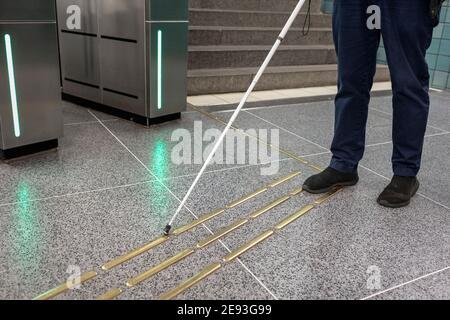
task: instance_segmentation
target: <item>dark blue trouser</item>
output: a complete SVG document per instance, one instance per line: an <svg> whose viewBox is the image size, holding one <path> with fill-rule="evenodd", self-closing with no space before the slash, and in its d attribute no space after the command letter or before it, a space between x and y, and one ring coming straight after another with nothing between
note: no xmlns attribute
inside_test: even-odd
<svg viewBox="0 0 450 320"><path fill-rule="evenodd" d="M338 57L338 92L336 99L335 135L331 149L333 156L330 167L346 173L356 171L364 152L369 100L376 68L376 57L381 35L385 46L391 76L393 93L393 154L392 159L394 174L404 176L416 176L420 168L423 145L429 110L429 74L425 56L432 39L433 23L429 10L430 0L334 0L333 28L334 40ZM381 10L381 29L370 30L367 26L367 21L370 16L367 12L369 5L378 5Z"/></svg>

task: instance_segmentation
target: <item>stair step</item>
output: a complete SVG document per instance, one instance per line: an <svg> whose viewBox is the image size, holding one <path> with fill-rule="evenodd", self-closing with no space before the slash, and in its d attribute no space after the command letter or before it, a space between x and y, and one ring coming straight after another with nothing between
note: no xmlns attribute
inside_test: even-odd
<svg viewBox="0 0 450 320"><path fill-rule="evenodd" d="M189 46L189 70L198 69L234 68L257 67L261 65L271 48L271 46ZM336 60L335 50L333 45L298 45L294 46L286 45L281 45L272 60L270 66L289 66L335 64Z"/></svg>
<svg viewBox="0 0 450 320"><path fill-rule="evenodd" d="M337 72L337 65L304 65L302 66L292 66L268 67L255 89L258 90L267 90L297 88L308 87L332 85L336 84ZM246 91L258 69L259 68L225 68L223 69L210 69L190 70L188 73L188 94L191 95L233 92L239 92ZM385 66L378 66L375 81L389 81L389 69Z"/></svg>
<svg viewBox="0 0 450 320"><path fill-rule="evenodd" d="M253 27L199 26L189 26L189 45L273 45L281 30L276 27ZM292 28L282 43L287 45L326 44L332 44L333 40L331 28L311 28L305 37L302 33L302 28Z"/></svg>
<svg viewBox="0 0 450 320"><path fill-rule="evenodd" d="M285 24L290 14L289 12L275 12L253 11L238 10L210 9L198 9L192 8L189 13L189 20L192 26L232 26L255 27L277 27L281 29ZM318 13L311 14L311 27L331 27L332 23L332 16ZM306 14L302 13L297 18L294 23L293 27L303 27L306 18Z"/></svg>
<svg viewBox="0 0 450 320"><path fill-rule="evenodd" d="M189 8L227 9L231 9L230 8L242 10L252 10L269 11L267 12L276 11L283 11L290 12L294 9L298 2L298 0L228 0L189 0ZM320 12L321 1L315 0L311 0L311 12L317 13ZM303 11L307 11L307 1L302 10Z"/></svg>

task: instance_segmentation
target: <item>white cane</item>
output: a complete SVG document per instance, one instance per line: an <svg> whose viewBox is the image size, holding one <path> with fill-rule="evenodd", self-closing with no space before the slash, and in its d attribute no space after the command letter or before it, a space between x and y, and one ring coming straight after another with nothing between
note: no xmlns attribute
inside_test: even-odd
<svg viewBox="0 0 450 320"><path fill-rule="evenodd" d="M204 164L176 211L169 223L164 230L164 235L169 235L170 231L175 220L187 201L198 182L224 139L227 133L233 124L247 100L257 84L277 50L302 8L306 0L300 0L288 20L281 32L276 41L262 65L256 75L250 86L240 102L238 106L211 152L210 153Z"/></svg>

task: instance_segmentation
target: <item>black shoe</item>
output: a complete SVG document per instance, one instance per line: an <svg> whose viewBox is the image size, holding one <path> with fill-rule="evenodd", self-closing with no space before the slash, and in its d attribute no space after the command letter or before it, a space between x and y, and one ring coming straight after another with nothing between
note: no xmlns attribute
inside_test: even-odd
<svg viewBox="0 0 450 320"><path fill-rule="evenodd" d="M303 187L304 190L310 193L317 194L325 193L330 191L337 187L352 186L358 183L359 177L357 173L344 173L336 170L330 167L329 167L320 173L312 176L305 181Z"/></svg>
<svg viewBox="0 0 450 320"><path fill-rule="evenodd" d="M380 205L391 208L398 208L406 206L410 204L411 199L417 192L419 188L420 184L416 177L410 177L394 176L391 182L380 195L377 201Z"/></svg>

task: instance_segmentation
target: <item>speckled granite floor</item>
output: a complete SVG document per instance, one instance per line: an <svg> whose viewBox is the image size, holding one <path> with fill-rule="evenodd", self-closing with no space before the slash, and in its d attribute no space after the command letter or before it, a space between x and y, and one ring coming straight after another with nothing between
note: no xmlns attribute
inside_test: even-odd
<svg viewBox="0 0 450 320"><path fill-rule="evenodd" d="M197 250L185 259L132 288L126 288L125 282L234 222L247 218L249 214L296 189L314 170L285 154L280 154L279 171L275 176L261 176L261 165L212 165L199 184L177 222L177 227L193 221L195 216L202 216L295 171L302 173L193 229L107 272L100 270L103 264L158 237L199 169L200 165L174 165L171 160L172 147L171 134L177 127L193 132L194 121L201 120L204 130L210 128L223 129L222 123L196 111L188 111L177 121L148 128L65 102L64 107L65 134L58 151L0 164L0 299L30 299L71 279L80 272L97 271L99 276L59 295L55 299L92 299L114 288L126 289L117 299L154 299L263 232L270 229L284 218L316 200L317 196L299 194L201 250ZM374 200L390 178L391 97L377 97L372 100L367 139L367 152L360 169L361 181L356 187L344 190L254 248L178 296L181 299L450 299L450 97L450 93L432 92L432 106L421 174L422 189L409 208L390 210L379 207ZM243 129L280 129L280 148L323 167L328 164L333 124L333 105L331 101L249 109L238 118L236 125ZM227 120L230 112L216 112L214 116Z"/></svg>

